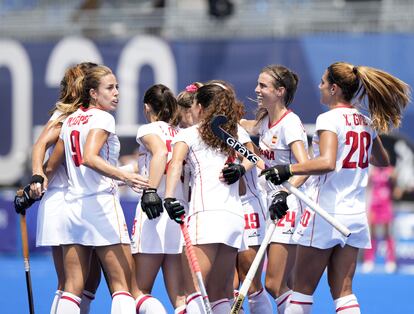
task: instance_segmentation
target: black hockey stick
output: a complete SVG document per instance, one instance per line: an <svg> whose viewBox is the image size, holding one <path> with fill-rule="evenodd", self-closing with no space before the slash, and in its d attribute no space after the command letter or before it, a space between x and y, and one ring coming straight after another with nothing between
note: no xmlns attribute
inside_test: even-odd
<svg viewBox="0 0 414 314"><path fill-rule="evenodd" d="M29 307L29 312L30 314L34 314L34 305L32 288L30 272L29 253L28 234L27 232L26 217L24 214L20 214L20 224L21 232L22 246L24 262L25 274L28 299ZM18 193L24 193L21 189Z"/></svg>
<svg viewBox="0 0 414 314"><path fill-rule="evenodd" d="M224 142L228 145L234 149L244 157L254 164L258 165L261 168L265 166L263 160L258 156L252 152L248 150L245 146L222 128L221 125L225 124L228 121L226 117L222 115L216 115L212 120L210 124L213 133Z"/></svg>

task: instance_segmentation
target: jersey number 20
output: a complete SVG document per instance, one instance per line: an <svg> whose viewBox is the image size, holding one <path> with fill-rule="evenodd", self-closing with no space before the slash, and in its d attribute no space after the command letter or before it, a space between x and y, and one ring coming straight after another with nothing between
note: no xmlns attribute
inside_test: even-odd
<svg viewBox="0 0 414 314"><path fill-rule="evenodd" d="M346 134L346 140L345 144L351 148L349 152L343 161L343 168L353 169L358 167L363 169L368 167L369 159L368 153L371 142L371 135L367 132L363 132L359 133L352 131L348 131ZM358 161L351 161L352 157L356 154L358 154Z"/></svg>

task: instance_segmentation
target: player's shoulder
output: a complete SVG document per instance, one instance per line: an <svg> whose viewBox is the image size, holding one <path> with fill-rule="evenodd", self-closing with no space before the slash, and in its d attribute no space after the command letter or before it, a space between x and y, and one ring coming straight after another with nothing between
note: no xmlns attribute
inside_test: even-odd
<svg viewBox="0 0 414 314"><path fill-rule="evenodd" d="M187 128L181 128L178 133L175 137L175 138L180 139L184 139L188 140L195 139L199 137L199 133L198 129L199 127L198 125L194 125Z"/></svg>
<svg viewBox="0 0 414 314"><path fill-rule="evenodd" d="M286 115L282 120L285 123L291 123L293 122L298 123L302 123L300 117L294 112L290 110L289 111Z"/></svg>

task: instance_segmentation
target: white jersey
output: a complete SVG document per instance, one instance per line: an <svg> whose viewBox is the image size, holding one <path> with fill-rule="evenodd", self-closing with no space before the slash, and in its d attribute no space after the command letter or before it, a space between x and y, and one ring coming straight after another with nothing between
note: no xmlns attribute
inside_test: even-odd
<svg viewBox="0 0 414 314"><path fill-rule="evenodd" d="M48 189L59 188L67 188L68 186L68 178L65 165L64 163L60 165L59 165L57 169L54 174L53 178L48 182ZM45 161L49 159L54 149L55 145L56 144L52 144L46 151L45 154ZM57 120L62 114L62 112L58 110L56 110L51 117L50 116L49 122Z"/></svg>
<svg viewBox="0 0 414 314"><path fill-rule="evenodd" d="M82 164L82 157L85 143L90 130L95 129L101 129L109 132L108 138L100 150L99 155L107 162L112 165L116 166L118 160L120 148L120 143L118 138L115 134L115 121L113 116L108 112L95 108L85 108L81 107L64 121L60 136L64 142L65 148L66 161L69 179L69 186L66 198L71 200L101 193L105 193L116 194L118 189L117 184L114 180L98 173Z"/></svg>
<svg viewBox="0 0 414 314"><path fill-rule="evenodd" d="M179 225L168 217L168 213L165 210L160 216L155 219L149 220L147 216L143 211L141 205L141 201L139 201L136 209L131 238L131 248L133 254L139 253L152 254L180 254L182 251L183 241ZM167 168L172 156L172 140L179 131L179 129L174 127L163 121L158 121L141 126L138 130L136 139L139 145L138 154L139 152L138 163L139 173L144 176L149 177L150 164L152 156L141 140L143 136L151 134L158 135L168 149L167 166L157 189L157 193L161 198L165 198L165 190L166 174ZM183 184L178 184L174 196L181 201L184 201L183 192Z"/></svg>
<svg viewBox="0 0 414 314"><path fill-rule="evenodd" d="M180 142L184 142L188 145L189 149L186 162L189 164L191 171L191 199L189 207L189 217L195 213L207 211L227 211L243 218L243 213L239 195L239 184L233 184L229 185L219 180L220 174L228 158L229 157L206 145L199 134L198 125L181 130L179 134L174 138L173 143Z"/></svg>
<svg viewBox="0 0 414 314"><path fill-rule="evenodd" d="M297 163L295 158L289 145L296 141L303 141L306 151L308 148L306 132L299 117L289 109L277 122L270 126L268 115L262 121L259 130L259 143L260 155L267 166L270 166ZM260 183L265 191L270 191L270 187L266 184L264 184L265 179L261 176Z"/></svg>
<svg viewBox="0 0 414 314"><path fill-rule="evenodd" d="M365 196L368 179L368 167L373 141L377 135L375 130L371 126L371 120L362 114L356 109L350 106L341 106L319 115L316 122L316 128L312 143L315 157L320 156L319 147L319 140L318 131L326 130L336 133L338 140L338 147L335 170L324 175L319 176L315 176L314 184L316 184L317 201L321 207L330 213L341 214L356 214L365 212Z"/></svg>
<svg viewBox="0 0 414 314"><path fill-rule="evenodd" d="M164 198L165 192L166 174L169 163L172 157L172 142L175 135L179 132L179 128L174 127L165 122L159 121L143 125L138 129L136 139L139 145L138 152L139 156L138 161L139 174L149 178L150 161L151 163L152 156L151 154L142 142L141 138L146 135L153 134L159 136L166 146L168 153L167 162L167 166L161 180L157 190L158 195L162 198ZM177 186L175 193L175 197L180 200L184 200L183 193L183 188L181 184Z"/></svg>
<svg viewBox="0 0 414 314"><path fill-rule="evenodd" d="M66 207L65 194L69 185L68 180L65 163L62 163L57 169L53 177L48 183L48 188L46 191L39 204L37 216L36 241L36 246L59 246L62 242L62 227L64 224L66 217ZM62 111L56 110L50 118L49 122L57 120L62 115ZM45 161L49 159L54 149L55 144L53 144L45 151Z"/></svg>
<svg viewBox="0 0 414 314"><path fill-rule="evenodd" d="M272 166L276 165L298 163L289 145L296 141L302 141L306 150L308 149L307 136L304 128L299 117L289 109L277 122L270 126L268 115L263 119L259 129L259 142L260 154L267 166ZM296 244L292 239L292 235L299 222L302 211L302 203L293 195L289 195L287 199L287 203L289 210L283 218L278 220L276 229L271 238L271 242L290 244ZM264 176L259 178L259 183L263 191L267 191L267 208L269 208L276 190L280 189L279 185L274 188L265 180ZM306 183L299 188L304 190Z"/></svg>
<svg viewBox="0 0 414 314"><path fill-rule="evenodd" d="M245 223L245 241L248 246L253 246L260 245L264 237L266 229L266 219L267 215L266 200L261 190L259 190L257 168L253 167L251 170L246 172L242 179L245 184L246 190L244 195L241 195L241 201L243 206ZM243 144L253 142L245 129L239 126L238 131L238 140Z"/></svg>

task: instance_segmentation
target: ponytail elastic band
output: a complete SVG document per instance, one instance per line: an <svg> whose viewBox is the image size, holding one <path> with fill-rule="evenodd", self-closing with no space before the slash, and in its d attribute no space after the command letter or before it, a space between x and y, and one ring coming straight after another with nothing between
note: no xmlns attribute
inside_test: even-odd
<svg viewBox="0 0 414 314"><path fill-rule="evenodd" d="M358 66L354 66L352 70L355 75L357 75L358 71Z"/></svg>

